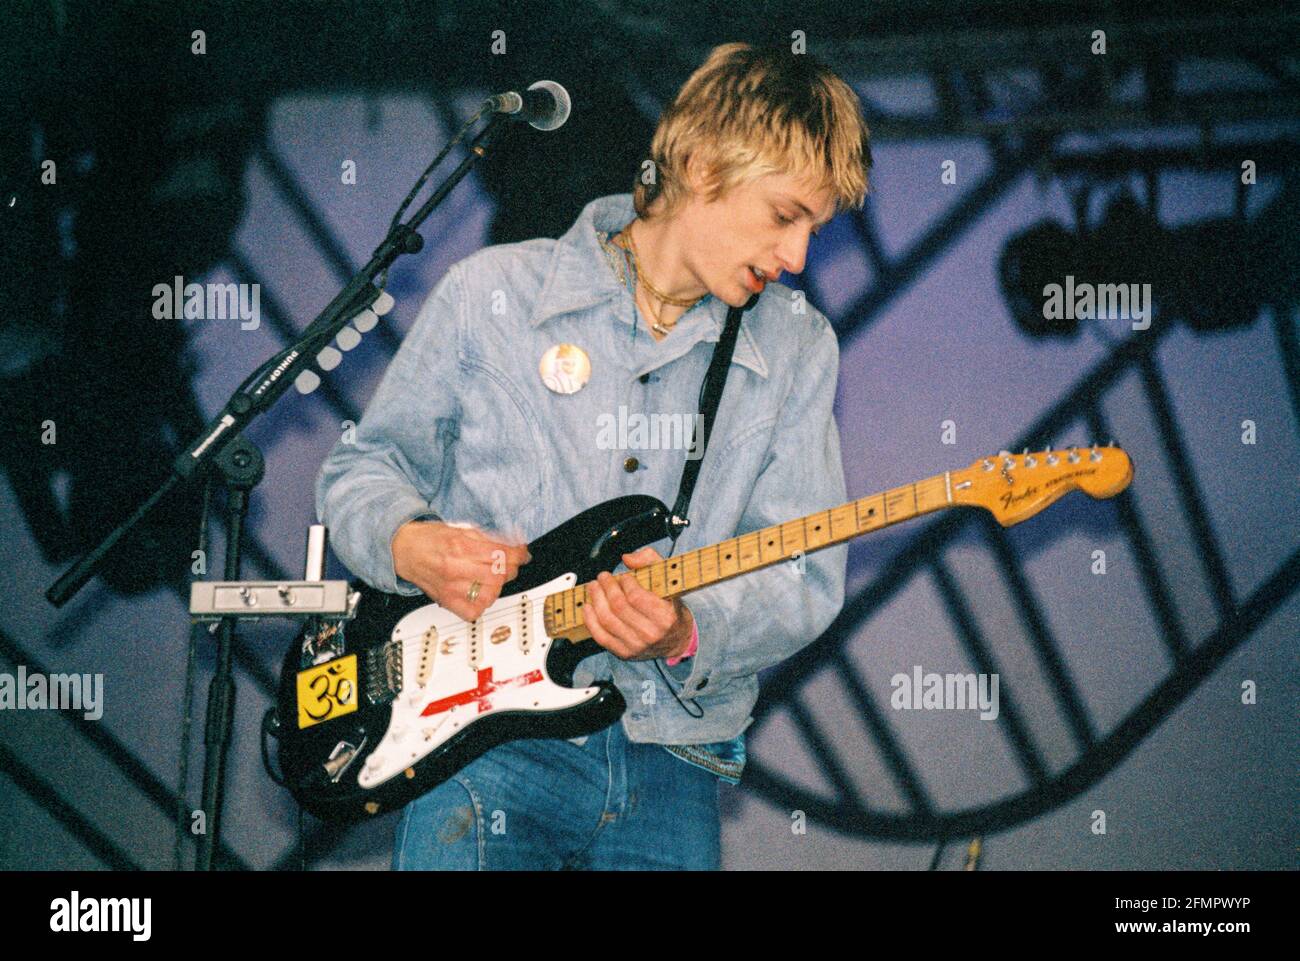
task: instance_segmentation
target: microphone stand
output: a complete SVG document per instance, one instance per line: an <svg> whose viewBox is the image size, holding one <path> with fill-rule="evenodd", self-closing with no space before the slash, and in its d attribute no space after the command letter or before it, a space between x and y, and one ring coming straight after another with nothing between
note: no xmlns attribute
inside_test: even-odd
<svg viewBox="0 0 1300 961"><path fill-rule="evenodd" d="M61 607L93 577L119 542L169 494L215 471L227 491L227 532L224 576L227 581L239 580L241 540L251 492L264 475L264 459L258 447L241 435L252 419L268 410L302 371L308 370L315 356L353 317L372 306L382 292L373 281L401 255L418 253L425 244L417 229L487 151L506 115L496 113L470 144L467 156L406 223L397 223L361 269L306 328L298 341L250 374L203 431L173 462L171 474L130 516L76 562L46 592L46 599L56 607ZM231 667L237 617L225 615L219 622L217 666L210 686L205 723L205 761L202 797L203 831L199 834L195 870L210 870L219 839L226 755L234 712L235 689Z"/></svg>

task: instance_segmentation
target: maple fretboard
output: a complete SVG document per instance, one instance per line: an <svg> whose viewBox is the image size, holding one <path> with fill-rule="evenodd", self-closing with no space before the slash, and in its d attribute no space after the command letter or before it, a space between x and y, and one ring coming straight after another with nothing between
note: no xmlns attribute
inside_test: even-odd
<svg viewBox="0 0 1300 961"><path fill-rule="evenodd" d="M952 505L950 471L909 485L867 496L830 509L757 530L657 562L621 576L633 576L645 588L666 599L689 592L857 537L862 534L920 516ZM575 640L588 636L581 611L588 598L585 583L546 597L545 626L550 637L565 637Z"/></svg>

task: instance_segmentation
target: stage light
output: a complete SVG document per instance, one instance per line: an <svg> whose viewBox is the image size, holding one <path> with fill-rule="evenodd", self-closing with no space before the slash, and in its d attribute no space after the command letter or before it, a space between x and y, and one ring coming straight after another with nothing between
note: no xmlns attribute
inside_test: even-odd
<svg viewBox="0 0 1300 961"><path fill-rule="evenodd" d="M1152 214L1126 191L1110 199L1099 226L1090 233L1084 251L1084 267L1088 279L1100 284L1152 284L1157 296L1166 277L1169 258L1169 235Z"/></svg>
<svg viewBox="0 0 1300 961"><path fill-rule="evenodd" d="M1170 312L1198 332L1233 329L1252 324L1260 312L1264 272L1253 253L1249 225L1237 218L1218 218L1188 225L1175 230L1170 247L1175 253L1169 271L1167 305Z"/></svg>
<svg viewBox="0 0 1300 961"><path fill-rule="evenodd" d="M1250 224L1249 245L1251 262L1260 273L1258 292L1262 303L1268 303L1281 310L1289 309L1300 303L1300 262L1296 259L1300 251L1300 239L1297 235L1297 224L1300 220L1300 189L1295 178L1284 181L1278 195Z"/></svg>
<svg viewBox="0 0 1300 961"><path fill-rule="evenodd" d="M1000 288L1016 323L1028 336L1072 336L1077 333L1077 320L1071 315L1049 319L1045 307L1048 285L1060 285L1075 268L1079 255L1079 244L1074 234L1056 221L1045 221L1013 236L1006 244L998 264Z"/></svg>

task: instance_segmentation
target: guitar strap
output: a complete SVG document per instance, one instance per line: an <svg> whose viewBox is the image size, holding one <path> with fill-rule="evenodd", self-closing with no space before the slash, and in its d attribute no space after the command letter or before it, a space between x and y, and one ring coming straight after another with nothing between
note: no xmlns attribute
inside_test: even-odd
<svg viewBox="0 0 1300 961"><path fill-rule="evenodd" d="M718 408L727 377L743 314L757 302L759 295L755 294L743 307L730 307L725 325L715 349L701 388L700 411L693 431L691 450L697 452L697 456L687 458L677 496L667 523L667 534L674 544L681 533L690 523L687 513L693 491L707 447L715 415Z"/></svg>

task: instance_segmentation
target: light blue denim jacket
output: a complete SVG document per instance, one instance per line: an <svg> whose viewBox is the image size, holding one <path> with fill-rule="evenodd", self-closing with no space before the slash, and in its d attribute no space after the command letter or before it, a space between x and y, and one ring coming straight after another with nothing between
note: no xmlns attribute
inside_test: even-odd
<svg viewBox="0 0 1300 961"><path fill-rule="evenodd" d="M454 264L426 300L353 434L335 445L318 476L315 506L340 560L361 579L383 591L414 595L419 589L395 576L390 541L400 525L419 517L469 522L532 540L588 507L624 494L649 494L672 506L686 457L684 449L610 449L610 424L635 414L696 415L702 379L726 318L727 304L709 295L685 313L664 341L656 341L638 318L630 290L619 282L595 232L619 230L635 216L630 193L591 201L564 237L488 247ZM838 431L832 412L838 373L838 343L829 322L797 292L772 281L745 316L683 534L675 554L847 502ZM622 722L630 740L679 746L673 752L734 782L744 762L744 732L758 694L758 671L778 663L818 638L843 604L847 546L838 545L685 595L699 630L698 654L672 667L657 662L672 681L671 690L652 661L625 661L603 651L581 662L576 682L612 678L629 705ZM539 359L550 346L578 344L591 359L590 381L573 395L551 392L540 379ZM630 474L624 466L631 455L640 465Z"/></svg>

